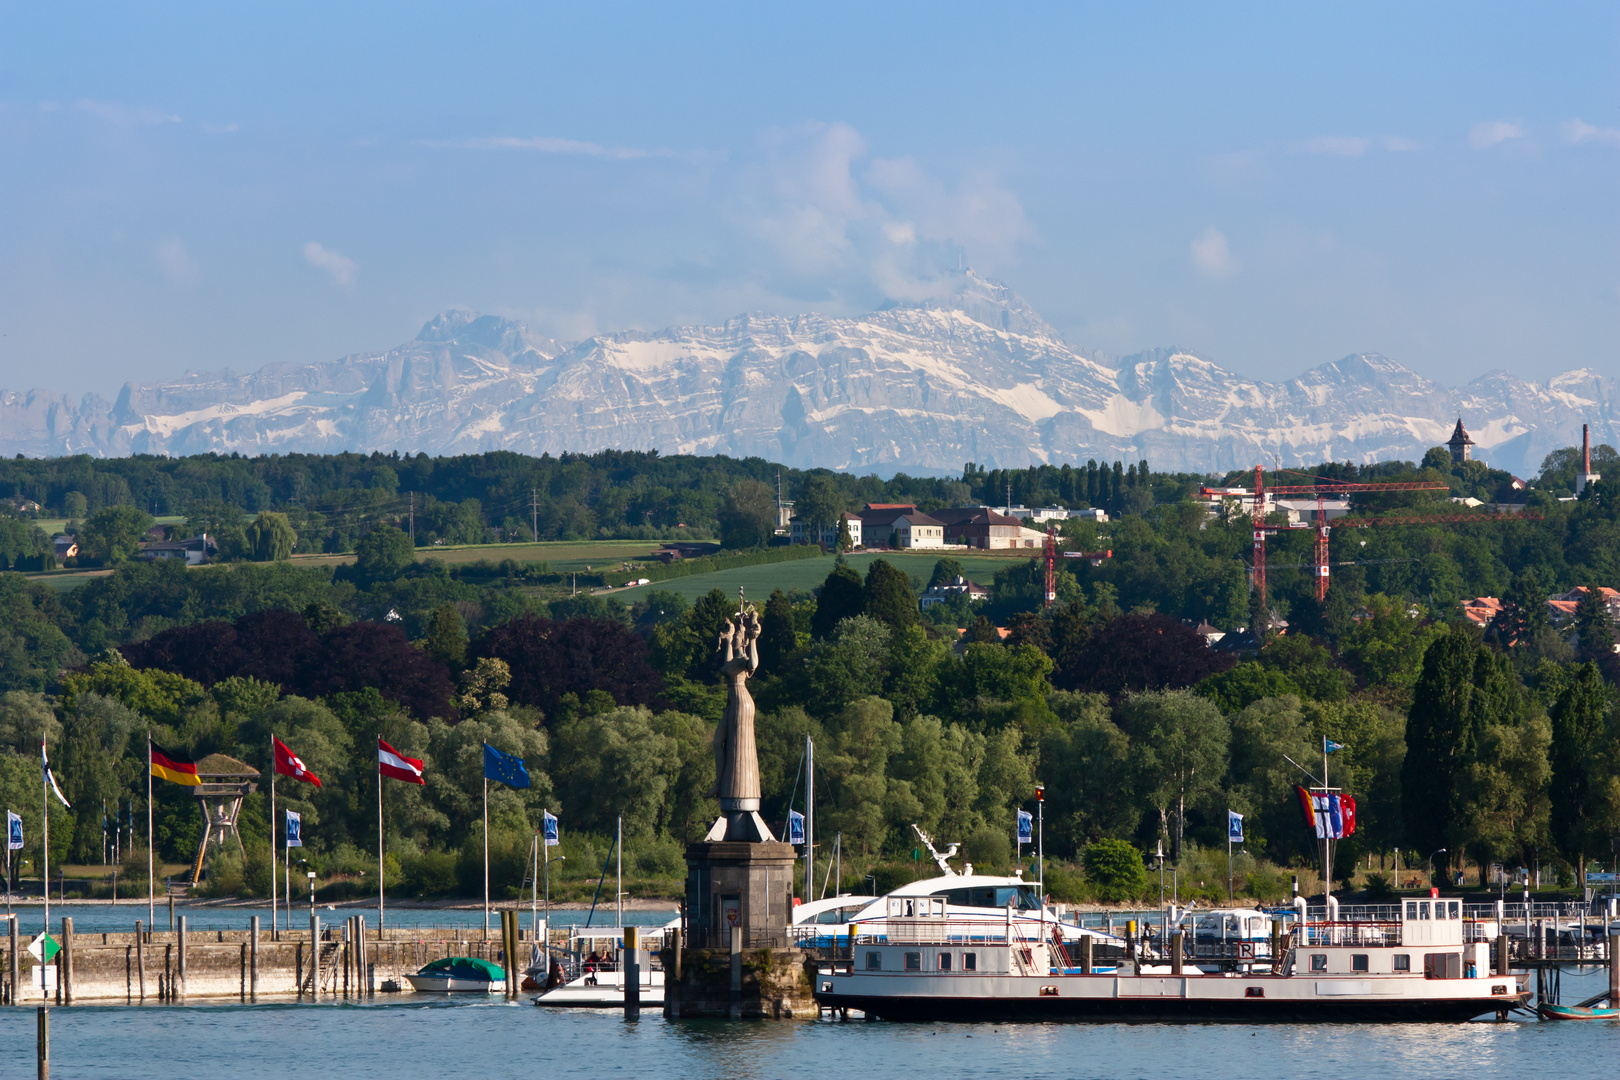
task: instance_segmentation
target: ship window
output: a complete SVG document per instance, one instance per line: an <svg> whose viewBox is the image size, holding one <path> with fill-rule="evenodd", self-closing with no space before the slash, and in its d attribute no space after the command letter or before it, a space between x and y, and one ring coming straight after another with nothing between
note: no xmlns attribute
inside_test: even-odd
<svg viewBox="0 0 1620 1080"><path fill-rule="evenodd" d="M1460 901L1453 901L1449 903L1449 918L1455 920L1460 918Z"/></svg>
<svg viewBox="0 0 1620 1080"><path fill-rule="evenodd" d="M1417 905L1415 901L1408 901L1406 904L1406 918L1409 920L1415 920L1417 917Z"/></svg>
<svg viewBox="0 0 1620 1080"><path fill-rule="evenodd" d="M1410 958L1409 954L1394 954L1393 959L1393 970L1397 972L1407 972L1411 971Z"/></svg>
<svg viewBox="0 0 1620 1080"><path fill-rule="evenodd" d="M965 971L976 971L977 966L976 961L977 957L975 952L964 952L962 955L962 969Z"/></svg>
<svg viewBox="0 0 1620 1080"><path fill-rule="evenodd" d="M1431 913L1431 906L1429 902L1424 901L1419 903L1419 921L1426 921L1430 919Z"/></svg>
<svg viewBox="0 0 1620 1080"><path fill-rule="evenodd" d="M949 952L942 952L938 954L938 969L942 972L948 972L952 970L952 954Z"/></svg>
<svg viewBox="0 0 1620 1080"><path fill-rule="evenodd" d="M882 959L881 952L877 951L868 951L866 954L866 970L871 971L878 971L882 969Z"/></svg>
<svg viewBox="0 0 1620 1080"><path fill-rule="evenodd" d="M1327 972L1327 958L1326 954L1311 954L1310 959L1310 970L1313 972Z"/></svg>
<svg viewBox="0 0 1620 1080"><path fill-rule="evenodd" d="M906 952L904 955L904 969L907 971L921 971L921 956L920 952Z"/></svg>
<svg viewBox="0 0 1620 1080"><path fill-rule="evenodd" d="M1369 959L1367 954L1353 954L1351 960L1352 960L1351 967L1352 972L1369 972Z"/></svg>

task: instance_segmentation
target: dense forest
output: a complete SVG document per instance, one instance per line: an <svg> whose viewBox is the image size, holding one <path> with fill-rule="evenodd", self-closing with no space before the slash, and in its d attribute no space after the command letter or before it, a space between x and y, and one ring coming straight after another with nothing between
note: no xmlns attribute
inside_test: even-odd
<svg viewBox="0 0 1620 1080"><path fill-rule="evenodd" d="M1375 889L1394 855L1448 874L1539 862L1569 881L1583 860L1611 861L1620 825L1620 735L1614 626L1596 587L1620 587L1620 509L1610 480L1573 498L1573 452L1554 453L1527 489L1476 462L1455 466L1442 449L1415 463L1319 466L1289 479L1431 480L1446 490L1367 496L1351 516L1455 520L1332 530L1329 598L1315 601L1309 530L1281 530L1271 541L1267 605L1248 579L1252 523L1235 508L1196 500L1198 484L1246 479L1155 474L1143 463L999 471L967 466L959 479L862 477L782 470L783 494L819 515L857 510L865 501L1103 506L1114 520L1065 522L1065 542L1113 558L1060 566L1056 604L1044 605L1039 561L1008 560L980 605L961 598L918 612L920 591L963 571L949 552L924 580L878 558L861 572L829 552L821 585L769 596L756 694L767 816L777 821L804 795L794 781L805 734L816 740L818 832L840 837L847 870L889 883L919 872L911 823L964 848L979 866L1010 866L1013 813L1044 783L1048 883L1063 897L1124 898L1146 890L1146 879L1085 858L1105 840L1168 849L1187 893L1225 894L1214 864L1228 808L1250 815L1240 888L1276 898L1313 855L1291 791L1326 736L1340 743L1332 778L1359 799L1361 825L1334 865ZM540 537L568 539L710 537L748 553L771 541L778 471L770 463L624 453L562 458L368 456L0 461L0 490L25 508L0 520L0 556L16 567L48 550L41 516L71 523L87 563L118 569L68 590L17 572L0 573L0 795L38 843L40 735L75 810L51 804L53 861L101 862L104 813L145 815L144 736L196 756L221 751L266 769L270 733L288 741L326 785L278 789L305 816L310 858L335 894L364 889L377 798L371 744L376 735L428 763L428 786L388 788L391 885L418 896L471 890L479 872L480 743L526 758L535 785L491 794L491 844L499 888L515 889L541 807L562 815L568 880L594 879L622 814L629 867L642 890L678 890L682 847L713 820L711 732L724 704L710 650L734 598L713 592L693 603L654 584L630 603L552 588L546 568L512 561L445 564L419 548ZM156 514L220 536L221 563L196 568L131 558ZM249 859L215 864L206 888L233 893L267 888L268 810L261 790L243 811ZM156 841L168 861L187 861L202 823L184 790L158 784ZM1486 629L1463 617L1461 600L1498 596L1503 613ZM1547 598L1588 586L1572 617L1553 620ZM355 553L347 565L304 565L289 555L312 550ZM1452 497L1517 507L1511 516L1463 508ZM1213 648L1193 628L1202 622L1228 634ZM123 881L144 875L144 858L130 859ZM1597 459L1620 477L1611 449Z"/></svg>

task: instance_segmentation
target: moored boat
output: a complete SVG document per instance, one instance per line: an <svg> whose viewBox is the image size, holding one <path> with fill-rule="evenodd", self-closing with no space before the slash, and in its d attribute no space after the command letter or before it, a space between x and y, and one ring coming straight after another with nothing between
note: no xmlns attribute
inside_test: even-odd
<svg viewBox="0 0 1620 1080"><path fill-rule="evenodd" d="M429 963L415 973L406 976L417 992L440 993L497 993L505 990L505 974L499 965L483 959L468 957L447 957Z"/></svg>
<svg viewBox="0 0 1620 1080"><path fill-rule="evenodd" d="M1566 1021L1611 1020L1620 1019L1620 1008L1571 1006L1543 1002L1538 1007L1538 1013L1543 1019Z"/></svg>
<svg viewBox="0 0 1620 1080"><path fill-rule="evenodd" d="M1458 1022L1523 1006L1530 995L1517 975L1489 975L1489 947L1484 943L1465 943L1460 900L1432 899L1405 902L1394 920L1308 923L1294 927L1273 964L1246 972L1198 970L1178 956L1146 968L1133 956L1104 971L1067 968L1050 926L1033 936L1008 906L1001 920L971 926L924 907L911 917L889 917L883 941L855 937L847 966L817 975L815 993L822 1007L860 1010L869 1016L897 1020L1168 1020Z"/></svg>

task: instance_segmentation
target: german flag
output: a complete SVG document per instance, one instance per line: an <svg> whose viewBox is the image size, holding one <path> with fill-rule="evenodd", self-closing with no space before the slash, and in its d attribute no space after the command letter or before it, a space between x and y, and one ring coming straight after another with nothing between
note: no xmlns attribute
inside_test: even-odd
<svg viewBox="0 0 1620 1080"><path fill-rule="evenodd" d="M186 756L163 750L154 743L150 743L150 758L151 774L156 777L187 786L200 786L201 782L197 772L197 765Z"/></svg>

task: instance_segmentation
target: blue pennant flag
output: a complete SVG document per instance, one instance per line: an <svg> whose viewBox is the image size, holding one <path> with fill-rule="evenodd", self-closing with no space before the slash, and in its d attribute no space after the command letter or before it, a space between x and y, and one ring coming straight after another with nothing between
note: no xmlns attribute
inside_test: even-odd
<svg viewBox="0 0 1620 1080"><path fill-rule="evenodd" d="M485 743L484 748L484 778L497 781L513 788L530 788L530 777L526 769L523 759L506 754Z"/></svg>
<svg viewBox="0 0 1620 1080"><path fill-rule="evenodd" d="M1244 815L1229 810L1228 839L1230 843L1244 843L1243 823Z"/></svg>
<svg viewBox="0 0 1620 1080"><path fill-rule="evenodd" d="M1017 842L1021 844L1033 842L1033 817L1028 811L1017 810Z"/></svg>
<svg viewBox="0 0 1620 1080"><path fill-rule="evenodd" d="M21 850L24 846L23 821L20 816L8 810L7 815L7 844L8 850Z"/></svg>
<svg viewBox="0 0 1620 1080"><path fill-rule="evenodd" d="M1332 753L1346 748L1346 745L1329 739L1324 738L1324 753Z"/></svg>
<svg viewBox="0 0 1620 1080"><path fill-rule="evenodd" d="M543 811L543 838L546 846L556 846L560 845L558 817L547 811Z"/></svg>
<svg viewBox="0 0 1620 1080"><path fill-rule="evenodd" d="M285 848L302 847L301 828L301 815L297 812L286 810L286 835Z"/></svg>
<svg viewBox="0 0 1620 1080"><path fill-rule="evenodd" d="M805 816L797 811L789 810L788 843L795 845L802 845L805 841Z"/></svg>

